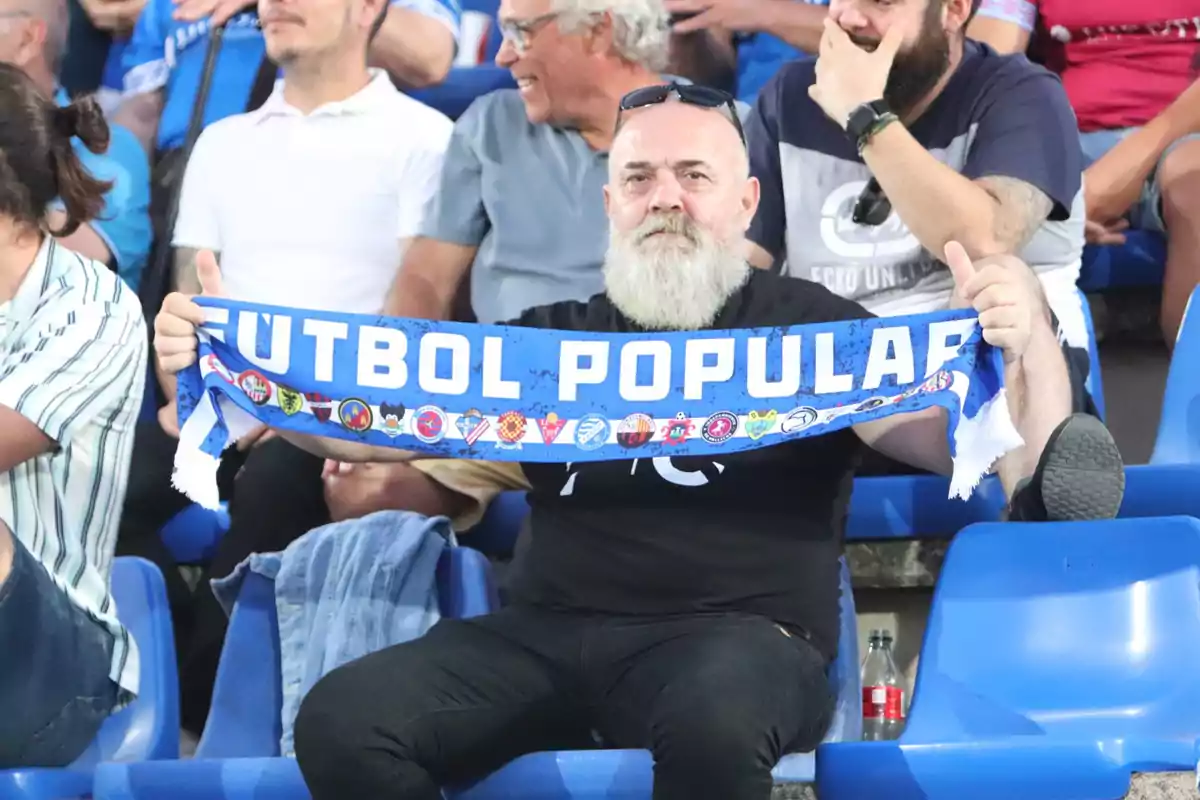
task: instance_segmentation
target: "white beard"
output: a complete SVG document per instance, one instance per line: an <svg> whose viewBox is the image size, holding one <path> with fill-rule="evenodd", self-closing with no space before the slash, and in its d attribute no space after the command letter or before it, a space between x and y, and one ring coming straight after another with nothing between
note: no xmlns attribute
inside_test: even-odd
<svg viewBox="0 0 1200 800"><path fill-rule="evenodd" d="M603 269L607 296L630 321L648 329L663 330L699 330L710 325L733 294L744 285L751 272L739 245L719 241L682 214L649 218L635 231L624 234L610 228L610 242ZM657 232L668 232L675 235L648 237Z"/></svg>

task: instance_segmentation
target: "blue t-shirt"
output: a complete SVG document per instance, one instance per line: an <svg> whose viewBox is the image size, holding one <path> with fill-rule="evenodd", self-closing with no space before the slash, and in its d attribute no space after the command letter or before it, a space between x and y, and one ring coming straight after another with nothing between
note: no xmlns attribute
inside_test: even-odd
<svg viewBox="0 0 1200 800"><path fill-rule="evenodd" d="M737 74L736 93L738 99L748 104L753 104L763 86L775 75L784 64L809 55L774 36L764 33L755 33L737 38ZM828 5L830 0L789 0L793 2L803 2L815 5Z"/></svg>
<svg viewBox="0 0 1200 800"><path fill-rule="evenodd" d="M954 285L948 271L933 254L926 251L895 212L880 226L858 225L851 218L855 203L870 178L870 171L841 127L828 119L807 92L814 79L814 61L798 61L785 66L763 90L746 126L752 172L761 183L761 202L747 236L786 265L787 275L813 280L879 314L908 313L945 304ZM971 180L994 175L1015 178L1037 187L1054 202L1054 210L1019 255L1041 274L1059 268L1077 275L1082 233L1081 153L1071 108L1058 77L1020 55L1001 56L985 45L968 40L961 64L926 112L907 128L933 156Z"/></svg>
<svg viewBox="0 0 1200 800"><path fill-rule="evenodd" d="M190 23L175 21L172 16L176 6L174 0L149 0L139 18L123 58L124 88L127 94L137 94L164 89L165 99L158 130L157 149L168 150L182 146L199 87L212 25L206 20ZM227 21L219 56L216 63L204 116L205 127L219 120L245 111L257 75L265 55L265 44L255 11L246 11ZM457 42L461 11L458 0L393 0L392 4L415 10L442 21L451 29Z"/></svg>
<svg viewBox="0 0 1200 800"><path fill-rule="evenodd" d="M90 222L90 226L106 244L115 262L119 275L132 290L136 291L151 248L153 233L149 214L150 192L150 171L147 155L136 137L127 129L110 123L110 143L107 151L101 154L91 153L78 138L72 139L73 146L84 167L97 179L113 182L105 197L104 207L98 218ZM62 106L69 102L66 91L59 89L55 100Z"/></svg>

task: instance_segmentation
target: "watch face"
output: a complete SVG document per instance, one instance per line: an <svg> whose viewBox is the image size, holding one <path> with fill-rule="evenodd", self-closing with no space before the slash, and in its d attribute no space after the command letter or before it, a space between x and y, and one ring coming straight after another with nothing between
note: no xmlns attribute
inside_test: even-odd
<svg viewBox="0 0 1200 800"><path fill-rule="evenodd" d="M869 127L878 117L874 109L867 105L863 105L855 109L851 114L848 121L847 132L856 138L866 131Z"/></svg>

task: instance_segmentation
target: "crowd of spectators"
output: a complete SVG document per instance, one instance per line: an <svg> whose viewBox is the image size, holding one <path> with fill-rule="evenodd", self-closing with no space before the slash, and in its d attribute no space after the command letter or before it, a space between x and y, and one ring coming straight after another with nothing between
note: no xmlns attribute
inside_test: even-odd
<svg viewBox="0 0 1200 800"><path fill-rule="evenodd" d="M872 451L827 436L718 471L594 467L574 498L577 473L332 449L258 430L223 457L220 484L231 522L197 588L180 574L158 534L188 502L169 482L179 430L172 361L148 359L135 302L182 325L206 271L235 299L308 309L595 330L761 326L935 311L962 299L946 248L962 246L965 258L1037 276L1011 290L1030 308L1046 300L1049 339L1032 331L1029 384L1043 394L1044 415L1016 420L1031 445L1020 465L1001 469L1017 520L1056 518L1054 505L1020 481L1060 436L1098 436L1086 387L1092 351L1077 283L1086 244L1119 246L1130 229L1154 230L1168 241L1160 327L1171 348L1200 271L1200 10L1198 0L886 0L501 0L493 21L503 36L496 60L516 85L480 97L455 121L405 93L444 81L462 44L463 10L451 0L0 0L0 206L0 303L0 643L39 635L53 659L88 632L86 659L104 666L24 697L27 727L0 727L0 765L69 763L108 713L137 692L137 651L114 618L105 580L114 551L153 559L166 576L178 644L184 729L197 736L204 727L228 618L206 587L254 552L280 551L313 528L389 508L448 517L468 531L500 490L523 487L557 499L540 518L542 548L513 590L535 608L572 596L578 607L669 615L687 586L638 591L663 579L641 535L665 535L701 576L723 570L723 536L756 515L743 501L768 472L825 487L825 502L762 515L758 557L742 564L780 605L739 605L747 589L717 580L691 601L771 622L707 637L707 626L581 631L557 617L508 612L481 626L440 626L415 649L388 650L320 683L297 729L301 763L316 798L400 791L430 797L468 751L478 772L545 741L504 737L517 728L562 732L561 696L545 687L571 671L562 643L596 635L607 642L582 680L612 684L570 696L622 707L601 721L605 739L656 750L666 797L758 797L773 758L819 740L828 704L809 700L835 647L837 527L849 475L942 468L942 457L882 430L857 431ZM783 698L729 667L691 685L694 695L644 715L679 666L732 650L808 677ZM459 728L389 728L403 700L431 719L490 681L504 681L511 693L486 699L521 713L467 715ZM635 237L667 217L686 219L674 233L710 247L682 265L710 270L700 278L640 259ZM647 194L623 193L631 163L672 164L682 151L701 153L695 173L649 169ZM88 700L42 749L12 750L10 742L54 720L68 697ZM706 521L687 519L687 536L662 533L685 489L705 492ZM721 750L745 754L741 770L671 770ZM799 520L821 520L799 554L773 538ZM0 662L0 706L29 680ZM618 678L641 650L664 652L624 687ZM718 742L712 725L750 709L756 718ZM598 492L640 498L595 520ZM492 667L445 683L446 658ZM146 368L158 413L137 424ZM378 703L395 674L412 675L408 692ZM38 634L38 618L69 618L62 636ZM25 627L7 626L21 602ZM723 694L719 709L692 701ZM871 118L848 137L859 111ZM595 581L608 568L621 582Z"/></svg>

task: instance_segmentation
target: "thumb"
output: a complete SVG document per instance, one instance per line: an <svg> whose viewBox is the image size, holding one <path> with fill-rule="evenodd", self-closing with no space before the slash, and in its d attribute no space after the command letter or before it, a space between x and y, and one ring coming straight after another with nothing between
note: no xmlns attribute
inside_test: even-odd
<svg viewBox="0 0 1200 800"><path fill-rule="evenodd" d="M224 297L225 293L221 273L214 254L208 250L202 250L197 253L195 262L202 296L213 297Z"/></svg>
<svg viewBox="0 0 1200 800"><path fill-rule="evenodd" d="M976 273L976 269L971 259L962 245L956 241L950 241L945 244L944 252L945 262L951 273L956 287L956 291L960 292Z"/></svg>
<svg viewBox="0 0 1200 800"><path fill-rule="evenodd" d="M884 35L875 53L878 57L886 59L889 63L893 62L903 42L904 35L902 29L897 25L892 25Z"/></svg>

